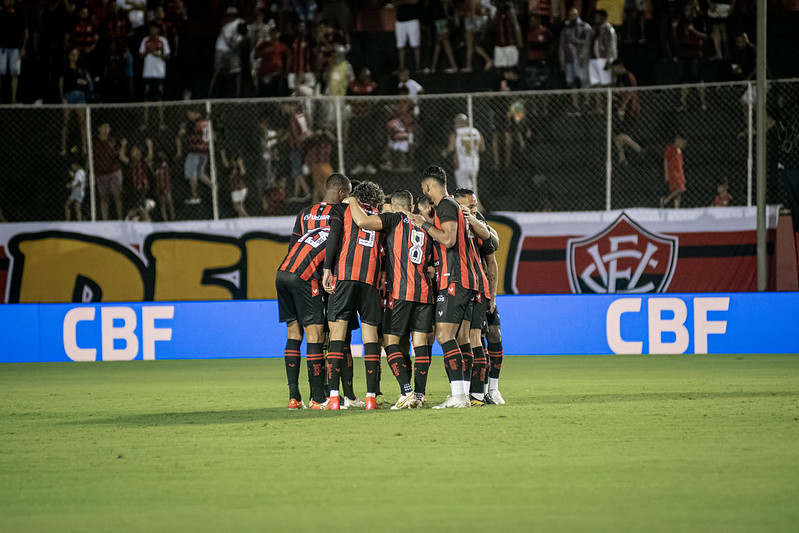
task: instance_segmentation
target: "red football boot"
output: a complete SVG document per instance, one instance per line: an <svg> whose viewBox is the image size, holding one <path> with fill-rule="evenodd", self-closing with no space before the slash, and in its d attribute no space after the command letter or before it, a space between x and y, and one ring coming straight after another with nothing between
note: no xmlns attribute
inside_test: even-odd
<svg viewBox="0 0 799 533"><path fill-rule="evenodd" d="M375 397L369 397L368 395L365 399L365 410L375 410L380 409L380 408Z"/></svg>

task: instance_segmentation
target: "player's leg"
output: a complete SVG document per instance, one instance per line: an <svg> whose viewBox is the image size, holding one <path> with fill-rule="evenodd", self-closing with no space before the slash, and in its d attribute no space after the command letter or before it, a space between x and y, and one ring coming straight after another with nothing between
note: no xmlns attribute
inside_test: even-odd
<svg viewBox="0 0 799 533"><path fill-rule="evenodd" d="M400 346L400 340L408 337L411 316L414 311L414 303L401 300L394 300L390 321L384 321L384 334L386 345L387 362L400 387L400 395L396 403L391 409L400 409L414 407L418 401L411 387L410 367L407 362Z"/></svg>
<svg viewBox="0 0 799 533"><path fill-rule="evenodd" d="M485 298L479 297L475 299L470 325L469 335L470 347L472 351L474 360L472 373L468 376L470 379L470 393L472 406L480 406L484 405L484 396L483 385L485 378L487 362L482 343L482 332L486 324L486 320L487 304Z"/></svg>
<svg viewBox="0 0 799 533"><path fill-rule="evenodd" d="M499 379L502 366L503 356L503 350L500 319L498 308L495 307L493 312L487 314L488 327L488 331L486 336L487 340L489 367L488 377L489 383L487 397L490 403L504 404L505 402L499 391Z"/></svg>
<svg viewBox="0 0 799 533"><path fill-rule="evenodd" d="M473 304L471 301L467 308L466 315L459 328L456 338L462 354L463 364L463 385L464 389L468 394L473 364L473 357L469 335L471 316L473 309Z"/></svg>
<svg viewBox="0 0 799 533"><path fill-rule="evenodd" d="M344 346L350 320L355 310L354 299L357 295L357 282L347 281L342 281L337 284L335 292L330 295L328 303L328 322L330 339L327 356L328 360L328 385L330 389L330 397L325 406L329 409L336 410L340 409L339 385L341 380L342 367L344 360Z"/></svg>
<svg viewBox="0 0 799 533"><path fill-rule="evenodd" d="M381 354L378 332L378 326L381 322L382 316L380 295L378 289L372 286L356 282L358 286L357 308L361 318L362 337L364 344L364 352L367 392L365 401L367 410L378 409L376 398L379 386L378 376Z"/></svg>
<svg viewBox="0 0 799 533"><path fill-rule="evenodd" d="M295 278L301 282L303 280L292 274L280 271L276 274L276 284L279 312L279 320L287 324L287 338L284 350L284 361L289 391L289 410L304 408L298 382L300 363L300 348L302 341L303 333L299 320L300 315L295 297L295 291L297 290Z"/></svg>
<svg viewBox="0 0 799 533"><path fill-rule="evenodd" d="M468 304L472 297L473 292L453 283L448 289L439 291L436 306L436 314L439 318L436 324L436 339L441 346L444 354L444 363L451 389L451 397L445 402L435 408L469 407L468 391L464 389L463 364L462 353L456 339L457 332L465 313Z"/></svg>
<svg viewBox="0 0 799 533"><path fill-rule="evenodd" d="M318 323L305 326L305 335L307 343L307 353L306 358L308 377L311 392L312 406L323 404L326 400L325 377L325 364L323 352L323 344L325 335L324 324Z"/></svg>

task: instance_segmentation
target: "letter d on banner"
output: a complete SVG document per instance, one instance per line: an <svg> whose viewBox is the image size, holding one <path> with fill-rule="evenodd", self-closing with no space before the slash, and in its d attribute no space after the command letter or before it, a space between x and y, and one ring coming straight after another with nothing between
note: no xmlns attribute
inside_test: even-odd
<svg viewBox="0 0 799 533"><path fill-rule="evenodd" d="M136 312L129 307L103 307L101 311L102 351L102 360L107 361L135 360L139 347L139 342L135 332L137 321ZM117 349L114 345L116 339L125 340L125 347ZM121 320L123 324L117 328L114 324L114 320Z"/></svg>

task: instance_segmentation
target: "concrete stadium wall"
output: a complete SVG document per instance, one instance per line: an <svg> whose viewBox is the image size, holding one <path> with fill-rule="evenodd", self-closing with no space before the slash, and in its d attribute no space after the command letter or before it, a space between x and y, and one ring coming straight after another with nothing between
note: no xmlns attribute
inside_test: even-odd
<svg viewBox="0 0 799 533"><path fill-rule="evenodd" d="M534 295L498 297L505 353L511 355L554 355L631 353L720 354L799 353L799 338L793 328L799 312L799 293L714 293L710 294L629 295ZM286 328L278 322L276 300L230 301L82 304L21 304L0 306L0 362L44 362L282 357ZM353 354L360 353L360 335L353 335Z"/></svg>

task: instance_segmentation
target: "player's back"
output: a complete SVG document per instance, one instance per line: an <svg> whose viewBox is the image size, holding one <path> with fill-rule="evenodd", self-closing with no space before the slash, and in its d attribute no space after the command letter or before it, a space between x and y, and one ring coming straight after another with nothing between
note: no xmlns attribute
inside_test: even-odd
<svg viewBox="0 0 799 533"><path fill-rule="evenodd" d="M330 234L330 226L325 226L308 230L290 249L279 270L295 274L304 280L321 280L321 271L326 253L326 242Z"/></svg>
<svg viewBox="0 0 799 533"><path fill-rule="evenodd" d="M433 295L432 284L426 272L428 266L432 263L433 249L433 241L424 231L412 224L406 216L400 213L386 213L380 215L385 233L384 246L386 253L386 282L388 289L388 294L394 299L424 303L433 303Z"/></svg>
<svg viewBox="0 0 799 533"><path fill-rule="evenodd" d="M337 259L333 273L338 281L357 281L377 287L380 277L381 264L380 249L382 235L380 231L361 229L354 221L349 207L342 207L339 215L342 221L341 240ZM378 215L377 211L371 207L361 203L361 207L367 215Z"/></svg>
<svg viewBox="0 0 799 533"><path fill-rule="evenodd" d="M456 242L452 247L448 248L437 242L439 264L438 269L439 289L446 289L450 283L456 283L467 289L478 290L478 280L479 272L476 262L476 256L471 250L471 243L469 233L469 227L459 205L450 195L443 198L435 208L435 226L440 230L444 222L457 222Z"/></svg>
<svg viewBox="0 0 799 533"><path fill-rule="evenodd" d="M290 248L300 238L312 229L324 227L329 227L331 223L331 217L334 205L323 202L319 202L305 208L296 216L295 223L290 242Z"/></svg>

